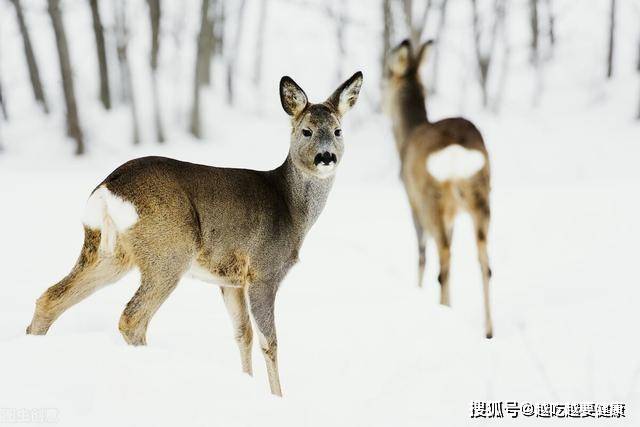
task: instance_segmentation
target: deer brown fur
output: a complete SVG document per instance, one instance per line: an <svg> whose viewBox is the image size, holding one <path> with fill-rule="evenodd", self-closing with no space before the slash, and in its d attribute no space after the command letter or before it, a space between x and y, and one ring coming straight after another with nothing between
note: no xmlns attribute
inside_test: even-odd
<svg viewBox="0 0 640 427"><path fill-rule="evenodd" d="M425 103L425 90L420 80L419 69L431 42L424 43L415 53L409 41L404 41L390 53L386 71L384 93L384 110L392 119L394 135L401 162L401 178L408 195L417 236L419 252L418 285L422 284L425 266L425 247L427 238L433 238L437 246L440 266L438 278L441 289L441 304L450 305L449 288L450 251L454 221L458 212L465 211L471 215L474 224L480 265L482 273L486 336L491 339L493 332L490 306L489 283L491 273L487 252L487 240L490 217L490 170L488 154L480 132L471 122L462 118L451 118L433 122L428 119Z"/></svg>
<svg viewBox="0 0 640 427"><path fill-rule="evenodd" d="M133 345L146 345L146 331L152 317L186 273L220 284L240 351L243 371L252 375L251 348L253 334L250 319L254 321L266 363L272 394L281 395L277 361L277 344L274 315L274 300L280 283L296 261L305 236L322 211L333 182L335 168L341 159L344 147L340 125L342 117L356 102L362 82L362 73L356 73L336 90L323 104L308 103L306 93L291 79L284 76L280 83L280 95L283 108L292 118L291 144L287 158L281 166L270 171L210 167L161 157L149 157L132 160L117 168L94 191L89 200L89 211L85 221L85 240L79 260L69 275L47 290L37 301L33 319L27 330L28 334L46 334L52 323L67 309L102 287L117 280L135 266L141 271L141 285L122 313L119 328L126 342Z"/></svg>

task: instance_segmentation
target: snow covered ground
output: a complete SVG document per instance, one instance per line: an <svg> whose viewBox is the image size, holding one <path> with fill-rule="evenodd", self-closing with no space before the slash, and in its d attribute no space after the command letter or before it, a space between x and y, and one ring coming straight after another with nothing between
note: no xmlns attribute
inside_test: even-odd
<svg viewBox="0 0 640 427"><path fill-rule="evenodd" d="M596 74L566 48L567 60L548 69L547 93L539 109L530 108L527 88L521 88L517 72L500 116L482 112L469 102L462 112L476 123L485 136L493 167L492 224L489 241L493 278L494 340L483 339L480 272L469 217L459 217L454 236L451 280L452 308L438 306L436 248L429 248L424 289L416 288L417 252L407 201L398 178L398 161L387 119L370 112L376 89L370 88L344 122L346 154L325 210L305 241L298 265L289 273L278 295L276 313L283 400L270 396L262 355L254 348L254 378L241 374L238 353L218 288L186 277L150 323L147 348L127 347L117 329L119 315L139 283L135 272L63 314L45 337L24 336L38 295L70 270L82 242L81 218L87 195L120 162L153 153L206 164L266 169L278 166L287 152L289 124L277 97L277 77L289 72L316 101L334 89L332 64L321 74L320 59L311 58L313 67L296 55L288 72L285 60L273 60L258 104L248 95L235 110L224 106L215 89L207 97L207 141L195 141L173 126L166 146L157 146L147 135L141 147L129 148L128 116L124 107L105 115L91 99L95 80L79 71L79 95L90 154L81 160L72 157L70 143L62 138L60 106L50 118L34 110L26 85L8 89L15 119L1 129L4 148L0 161L0 408L45 409L61 425L141 426L158 425L466 426L471 425L640 425L640 277L637 266L640 208L637 185L640 181L640 126L631 120L638 80L630 71L608 84L594 83ZM468 417L473 400L565 403L584 402L626 402L627 418L619 420L554 420L522 419L478 422ZM429 102L432 119L462 113L454 88ZM287 35L274 13L270 46L282 46ZM365 84L376 85L373 50L365 64ZM170 122L183 106L178 99L164 110ZM18 54L4 54L3 59L24 67ZM7 3L0 4L3 25L10 19ZM345 72L355 71L360 62L352 57ZM311 26L309 40L322 33ZM39 10L33 21L46 18ZM163 92L171 100L169 83ZM270 54L286 56L273 47Z"/></svg>

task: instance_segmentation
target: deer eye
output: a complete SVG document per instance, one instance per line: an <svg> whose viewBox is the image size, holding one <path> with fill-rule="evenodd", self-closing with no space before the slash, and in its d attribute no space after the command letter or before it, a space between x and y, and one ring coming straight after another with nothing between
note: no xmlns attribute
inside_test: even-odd
<svg viewBox="0 0 640 427"><path fill-rule="evenodd" d="M311 137L312 133L312 131L308 129L303 129L302 132L303 136L306 137Z"/></svg>
<svg viewBox="0 0 640 427"><path fill-rule="evenodd" d="M334 135L337 137L340 137L342 135L342 131L341 129L337 129L334 131Z"/></svg>

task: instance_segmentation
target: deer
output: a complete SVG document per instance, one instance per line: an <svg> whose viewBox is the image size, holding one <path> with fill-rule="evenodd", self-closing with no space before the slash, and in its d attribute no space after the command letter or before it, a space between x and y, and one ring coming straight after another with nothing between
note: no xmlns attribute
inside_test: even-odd
<svg viewBox="0 0 640 427"><path fill-rule="evenodd" d="M311 103L302 89L287 75L280 80L279 90L282 107L291 119L291 134L288 154L281 166L269 171L213 167L161 157L145 157L132 160L120 166L95 188L88 199L83 219L84 241L78 260L68 275L45 291L37 300L34 314L26 333L34 335L45 335L54 321L68 309L107 285L114 283L136 266L140 272L141 284L123 311L119 321L119 329L127 344L137 346L146 345L146 332L151 319L185 274L219 286L233 327L235 340L239 348L242 371L253 376L251 353L254 325L265 361L271 394L282 396L277 359L277 342L274 311L275 296L285 275L298 260L298 254L305 237L323 210L344 152L344 145L341 123L344 114L354 106L361 88L364 74L357 72L337 88L324 103Z"/></svg>
<svg viewBox="0 0 640 427"><path fill-rule="evenodd" d="M473 220L479 262L482 274L485 326L485 338L493 338L493 329L491 315L489 285L491 274L487 249L487 241L490 218L490 167L488 153L481 134L474 124L463 118L449 118L434 122L428 119L425 102L425 90L419 74L421 65L433 41L424 42L415 52L409 40L404 40L389 53L385 66L385 76L383 80L383 110L391 120L393 133L401 164L400 177L408 197L418 244L418 287L422 286L426 261L426 240L433 239L436 243L439 261L440 304L450 307L449 284L450 260L454 221L459 212L468 212Z"/></svg>

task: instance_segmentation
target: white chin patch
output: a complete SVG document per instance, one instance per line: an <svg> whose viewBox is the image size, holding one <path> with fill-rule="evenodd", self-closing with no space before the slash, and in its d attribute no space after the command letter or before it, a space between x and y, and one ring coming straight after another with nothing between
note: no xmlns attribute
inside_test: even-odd
<svg viewBox="0 0 640 427"><path fill-rule="evenodd" d="M322 177L327 177L331 175L334 171L336 164L335 162L332 162L327 165L323 163L319 163L316 167L318 174Z"/></svg>

